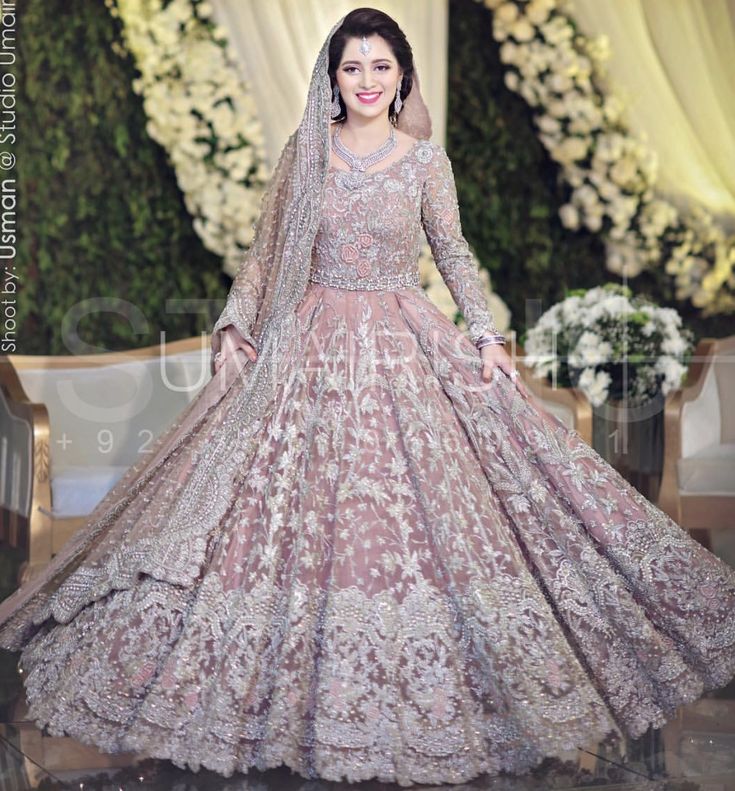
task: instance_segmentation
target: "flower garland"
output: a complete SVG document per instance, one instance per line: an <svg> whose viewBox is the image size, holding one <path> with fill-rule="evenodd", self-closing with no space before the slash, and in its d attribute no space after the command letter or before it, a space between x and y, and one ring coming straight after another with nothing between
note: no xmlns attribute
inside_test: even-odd
<svg viewBox="0 0 735 791"><path fill-rule="evenodd" d="M607 268L618 275L633 277L650 266L662 266L675 281L677 299L689 299L705 316L735 311L735 235L727 237L704 208L694 207L689 215L683 217L672 204L653 195L657 172L657 155L633 137L621 121L623 106L615 96L605 94L599 87L602 66L609 56L608 40L604 35L591 39L576 30L570 16L570 0L477 0L493 12L493 37L501 43L500 56L507 69L504 78L507 88L520 94L536 111L534 118L542 144L560 166L562 175L572 189L570 201L560 208L560 218L565 227L573 230L583 227L606 234Z"/></svg>
<svg viewBox="0 0 735 791"><path fill-rule="evenodd" d="M144 96L144 108L148 118L147 131L169 154L195 230L207 249L223 257L223 269L232 277L253 237L253 224L259 213L265 185L270 175L265 159L264 137L255 104L245 84L238 75L235 57L228 44L226 31L211 20L212 6L205 0L105 0L111 14L122 19L125 48L132 53L141 76L133 81L133 90Z"/></svg>
<svg viewBox="0 0 735 791"><path fill-rule="evenodd" d="M681 316L673 308L662 308L639 296L633 296L629 287L619 284L609 283L589 290L580 289L569 292L569 296L546 311L526 334L524 349L527 361L536 377L560 377L562 381L579 387L594 406L602 405L614 389L615 398L626 395L634 402L646 399L660 391L664 396L681 385L691 356L694 338L691 330L683 328ZM627 387L623 393L622 366L628 367Z"/></svg>

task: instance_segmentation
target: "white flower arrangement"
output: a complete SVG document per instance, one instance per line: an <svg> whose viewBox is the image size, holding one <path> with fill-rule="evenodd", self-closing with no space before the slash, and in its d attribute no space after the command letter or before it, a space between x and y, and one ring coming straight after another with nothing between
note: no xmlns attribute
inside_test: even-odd
<svg viewBox="0 0 735 791"><path fill-rule="evenodd" d="M694 338L691 330L682 327L681 317L674 309L660 307L640 296L632 296L629 287L614 283L608 283L600 287L572 291L566 298L546 311L526 334L524 345L527 362L536 378L552 377L565 384L578 386L594 406L600 406L611 396L619 399L625 395L635 404L660 392L664 396L682 384L692 352Z"/></svg>
<svg viewBox="0 0 735 791"><path fill-rule="evenodd" d="M675 281L677 299L689 299L705 316L735 311L735 236L726 236L702 207L695 207L687 216L681 215L673 205L653 194L657 176L657 156L643 141L634 139L622 122L623 105L616 96L601 91L603 65L609 56L609 41L605 35L590 39L575 29L570 17L571 3L566 0L478 0L493 12L493 37L501 43L500 56L507 69L503 79L509 89L520 94L535 111L539 139L556 162L571 190L571 198L558 212L564 226L573 230L583 227L606 235L607 268L618 275L632 277L652 266L662 266Z"/></svg>
<svg viewBox="0 0 735 791"><path fill-rule="evenodd" d="M133 55L141 76L133 81L133 90L144 96L144 108L148 118L147 131L168 153L195 230L207 249L223 257L223 269L233 277L253 237L253 225L260 211L263 192L270 174L265 159L264 137L254 102L245 84L238 75L235 56L228 43L225 29L211 21L212 8L208 0L105 0L111 14L122 19L125 48Z"/></svg>
<svg viewBox="0 0 735 791"><path fill-rule="evenodd" d="M420 282L428 298L451 320L462 330L467 330L467 325L464 317L460 317L460 312L452 296L435 263L428 243L423 244L418 260ZM509 329L511 313L506 303L493 291L488 271L484 267L479 267L479 276L493 321L500 332L507 333ZM476 267L478 262L474 258Z"/></svg>

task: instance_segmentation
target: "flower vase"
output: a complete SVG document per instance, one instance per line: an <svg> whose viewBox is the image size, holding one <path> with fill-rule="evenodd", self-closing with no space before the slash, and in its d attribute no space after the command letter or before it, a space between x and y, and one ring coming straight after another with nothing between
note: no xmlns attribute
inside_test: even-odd
<svg viewBox="0 0 735 791"><path fill-rule="evenodd" d="M646 401L634 402L626 397L609 399L601 405L593 408L593 448L647 498L655 503L663 468L664 396L659 392Z"/></svg>

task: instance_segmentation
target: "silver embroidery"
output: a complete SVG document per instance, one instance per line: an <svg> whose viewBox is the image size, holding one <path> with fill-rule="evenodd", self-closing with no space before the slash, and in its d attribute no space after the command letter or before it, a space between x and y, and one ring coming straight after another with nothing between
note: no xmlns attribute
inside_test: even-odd
<svg viewBox="0 0 735 791"><path fill-rule="evenodd" d="M254 413L249 389L240 383L226 391L157 465L136 467L135 486L117 488L100 539L78 539L79 560L34 606L0 628L1 645L21 649L31 719L54 735L68 734L110 752L137 750L197 770L201 765L227 775L286 764L306 777L355 782L375 777L398 784L464 782L483 772L523 772L549 756L625 731L634 737L671 716L675 708L729 682L735 672L735 573L632 487L572 430L520 393L498 368L490 383L481 383L478 350L415 284L404 288L350 288L414 274L422 225L474 333L490 321L461 236L450 165L443 149L427 142L388 174L349 194L329 181L312 266L318 276L342 278L339 288L312 280L291 319L278 326L277 355L268 375L276 395ZM247 322L249 308L232 306L232 315Z"/></svg>
<svg viewBox="0 0 735 791"><path fill-rule="evenodd" d="M367 175L365 181L358 187L344 180L349 174L331 168L325 191L325 200L322 223L315 239L310 280L327 286L356 290L396 289L420 286L418 266L422 237L425 232L437 265L456 303L467 321L469 338L474 342L485 334L498 332L491 316L470 250L462 234L454 179L450 161L443 147L426 140L417 140L405 155L388 166Z"/></svg>

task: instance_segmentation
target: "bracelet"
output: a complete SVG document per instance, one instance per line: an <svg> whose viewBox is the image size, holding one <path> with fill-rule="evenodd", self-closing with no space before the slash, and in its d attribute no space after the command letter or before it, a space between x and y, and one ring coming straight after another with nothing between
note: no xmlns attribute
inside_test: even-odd
<svg viewBox="0 0 735 791"><path fill-rule="evenodd" d="M476 348L480 349L487 345L498 345L505 344L505 336L499 333L496 334L481 336L475 343Z"/></svg>

